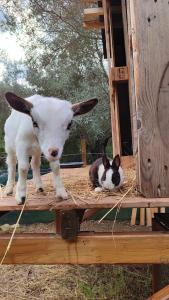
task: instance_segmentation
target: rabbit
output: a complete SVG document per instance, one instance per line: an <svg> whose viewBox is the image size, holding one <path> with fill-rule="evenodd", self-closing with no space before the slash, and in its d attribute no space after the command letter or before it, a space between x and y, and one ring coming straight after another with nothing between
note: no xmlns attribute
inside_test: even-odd
<svg viewBox="0 0 169 300"><path fill-rule="evenodd" d="M124 175L123 170L120 165L121 164L120 157L119 155L116 155L113 160L112 160L105 155L107 154L103 154L102 158L98 158L91 166L89 172L89 174L90 180L94 187L96 192L100 192L106 190L112 191L113 190L120 187L123 184L124 180Z"/></svg>

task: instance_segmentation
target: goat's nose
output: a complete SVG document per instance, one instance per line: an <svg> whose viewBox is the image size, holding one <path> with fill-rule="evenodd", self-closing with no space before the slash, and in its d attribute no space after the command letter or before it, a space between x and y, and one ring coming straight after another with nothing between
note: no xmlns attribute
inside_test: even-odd
<svg viewBox="0 0 169 300"><path fill-rule="evenodd" d="M60 149L55 148L57 149L51 148L48 150L50 155L53 157L57 157L59 150Z"/></svg>

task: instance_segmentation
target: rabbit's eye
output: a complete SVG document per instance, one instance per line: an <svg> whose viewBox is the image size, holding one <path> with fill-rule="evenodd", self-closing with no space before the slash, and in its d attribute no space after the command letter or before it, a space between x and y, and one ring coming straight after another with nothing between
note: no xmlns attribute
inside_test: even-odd
<svg viewBox="0 0 169 300"><path fill-rule="evenodd" d="M118 171L116 173L115 171L112 175L112 183L116 186L118 186L120 183L120 175Z"/></svg>

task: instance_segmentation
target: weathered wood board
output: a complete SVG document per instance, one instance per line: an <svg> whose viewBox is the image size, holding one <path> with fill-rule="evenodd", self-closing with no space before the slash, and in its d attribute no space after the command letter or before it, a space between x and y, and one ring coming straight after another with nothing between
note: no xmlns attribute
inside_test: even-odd
<svg viewBox="0 0 169 300"><path fill-rule="evenodd" d="M102 263L107 264L125 264L160 263L168 263L169 259L169 234L160 232L156 233L136 233L120 233L108 234L98 233L94 234L88 233L80 234L75 242L67 242L59 236L54 234L16 234L9 251L3 263L4 264L98 264ZM2 259L11 235L7 234L0 234L0 259Z"/></svg>
<svg viewBox="0 0 169 300"><path fill-rule="evenodd" d="M63 201L58 202L54 194L55 193L50 193L47 197L42 195L43 196L36 196L36 195L28 197L24 211L38 211L36 210L45 211L63 210L82 209L93 209L93 208L97 209L117 207L120 205L120 208L144 208L169 207L169 198L147 198L134 196L126 197L120 202L120 196L109 196L98 198L94 197L85 201L81 201L80 199L77 199L76 202L70 199ZM15 200L14 196L9 196L0 199L0 212L5 211L19 211L22 209L22 205L18 205Z"/></svg>
<svg viewBox="0 0 169 300"><path fill-rule="evenodd" d="M149 298L146 300L168 300L169 298L169 285L166 286L162 289L153 295Z"/></svg>
<svg viewBox="0 0 169 300"><path fill-rule="evenodd" d="M115 67L115 58L113 40L112 16L111 14L112 12L112 8L109 1L103 0L102 2L103 6L104 16L105 36L106 40L106 46L108 63L109 75L109 90L110 100L111 116L112 136L113 155L120 154L121 154L121 149L120 132L119 111L118 102L118 98L116 85L112 82L112 76L111 78L112 72L111 73L112 67Z"/></svg>
<svg viewBox="0 0 169 300"><path fill-rule="evenodd" d="M169 0L129 0L131 31L131 37L132 45L129 45L132 49L134 69L134 76L136 99L137 120L138 130L138 151L139 187L144 196L149 197L165 197L169 196Z"/></svg>

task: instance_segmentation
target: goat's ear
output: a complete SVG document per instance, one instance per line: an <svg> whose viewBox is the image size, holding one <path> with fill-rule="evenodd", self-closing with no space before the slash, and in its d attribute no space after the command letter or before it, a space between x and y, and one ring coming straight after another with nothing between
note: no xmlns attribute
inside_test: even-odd
<svg viewBox="0 0 169 300"><path fill-rule="evenodd" d="M74 117L75 116L81 115L87 113L94 108L97 103L98 103L98 99L97 98L94 98L78 103L72 105L72 109L74 113Z"/></svg>
<svg viewBox="0 0 169 300"><path fill-rule="evenodd" d="M26 100L18 96L13 93L9 92L8 91L5 95L7 101L12 108L20 112L30 115L30 112L33 107L33 104Z"/></svg>

